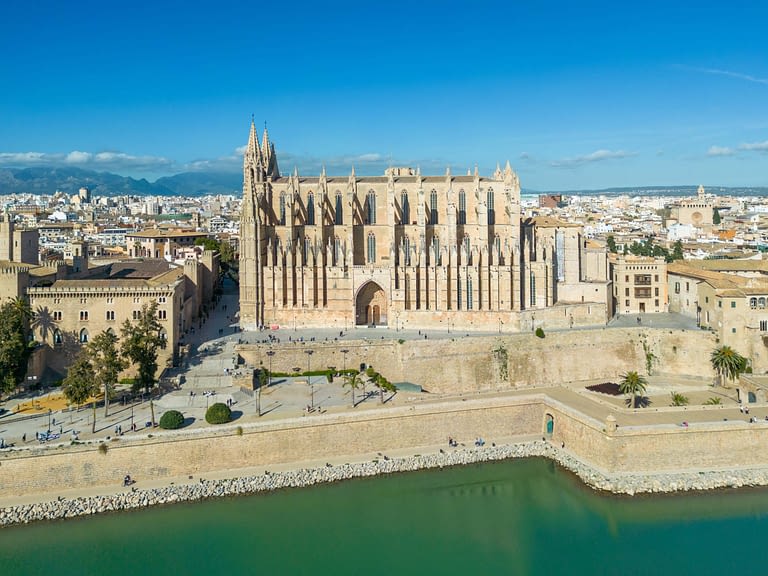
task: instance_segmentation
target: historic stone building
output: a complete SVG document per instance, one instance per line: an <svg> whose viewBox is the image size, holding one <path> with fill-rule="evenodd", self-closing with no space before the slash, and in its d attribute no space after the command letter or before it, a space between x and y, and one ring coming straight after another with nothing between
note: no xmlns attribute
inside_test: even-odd
<svg viewBox="0 0 768 576"><path fill-rule="evenodd" d="M605 250L588 245L579 227L548 218L522 218L519 179L509 165L485 178L476 171L465 175L423 176L418 169L391 167L380 177L358 177L354 170L346 177L330 177L323 170L317 178L281 174L274 147L265 128L261 145L252 122L245 155L240 255L241 324L244 328L324 326L345 329L355 326L387 325L396 328L430 328L513 331L541 325L556 327L605 323L611 294Z"/></svg>

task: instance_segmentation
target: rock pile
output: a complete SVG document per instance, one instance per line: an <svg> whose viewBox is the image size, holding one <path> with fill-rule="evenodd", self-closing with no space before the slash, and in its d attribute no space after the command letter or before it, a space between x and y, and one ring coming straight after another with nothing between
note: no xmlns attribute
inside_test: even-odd
<svg viewBox="0 0 768 576"><path fill-rule="evenodd" d="M434 454L397 458L389 458L383 455L372 461L282 472L268 472L255 476L212 481L202 479L194 483L144 490L132 488L112 495L69 499L63 498L49 502L11 507L0 510L0 526L89 515L158 505L289 488L302 487L360 477L470 464L514 458L548 457L575 474L584 482L593 488L618 494L654 493L764 485L768 485L768 470L749 470L720 472L641 474L608 476L581 462L568 453L546 442L538 441L508 445L450 449Z"/></svg>

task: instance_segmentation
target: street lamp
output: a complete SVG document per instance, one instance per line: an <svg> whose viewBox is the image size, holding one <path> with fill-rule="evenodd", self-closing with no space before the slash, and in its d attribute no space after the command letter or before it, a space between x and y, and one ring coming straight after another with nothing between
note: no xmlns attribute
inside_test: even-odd
<svg viewBox="0 0 768 576"><path fill-rule="evenodd" d="M340 352L342 353L343 357L343 370L346 371L346 356L349 351L349 349L341 349Z"/></svg>
<svg viewBox="0 0 768 576"><path fill-rule="evenodd" d="M311 374L308 373L311 372L311 357L314 352L313 350L306 350L304 351L307 355L308 360L307 369L308 374L307 374L310 387L311 402L310 407L314 410L314 389Z"/></svg>
<svg viewBox="0 0 768 576"><path fill-rule="evenodd" d="M52 410L53 409L49 408L48 413L48 433L52 432L51 431L51 420Z"/></svg>
<svg viewBox="0 0 768 576"><path fill-rule="evenodd" d="M266 353L269 359L269 375L268 387L271 387L272 369L272 358L275 354L275 350L270 350Z"/></svg>

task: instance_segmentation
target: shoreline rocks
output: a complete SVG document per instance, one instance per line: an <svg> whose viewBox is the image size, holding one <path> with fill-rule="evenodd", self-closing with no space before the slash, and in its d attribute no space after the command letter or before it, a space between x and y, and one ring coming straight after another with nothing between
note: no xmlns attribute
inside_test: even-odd
<svg viewBox="0 0 768 576"><path fill-rule="evenodd" d="M439 453L398 458L381 457L372 461L354 464L328 465L323 467L282 472L266 472L260 475L219 480L207 480L152 489L127 489L116 494L57 500L0 509L0 527L46 520L53 520L135 509L160 505L291 488L307 487L319 484L379 475L464 465L517 458L542 457L550 459L574 474L586 485L596 490L622 495L629 495L706 490L768 485L768 469L731 470L725 471L618 475L608 476L580 461L567 452L547 442L533 441L524 443L470 448L448 449Z"/></svg>

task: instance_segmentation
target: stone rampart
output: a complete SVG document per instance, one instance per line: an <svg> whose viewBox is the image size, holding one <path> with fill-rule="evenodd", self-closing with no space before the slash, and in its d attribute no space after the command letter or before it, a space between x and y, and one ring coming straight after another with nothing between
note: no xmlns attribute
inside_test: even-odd
<svg viewBox="0 0 768 576"><path fill-rule="evenodd" d="M707 358L716 345L714 333L706 331L674 330L635 328L620 329L610 328L551 332L540 338L528 333L482 337L463 337L459 335L451 339L417 340L376 340L376 330L369 330L366 339L337 342L286 342L287 334L280 344L242 344L237 347L237 352L247 364L255 367L271 365L266 351L276 351L271 363L273 371L290 372L294 367L307 368L307 350L312 350L311 365L312 369L337 368L358 368L362 363L373 366L393 382L405 381L419 384L428 391L449 394L491 390L501 390L534 385L556 385L563 382L602 379L616 379L619 374L633 369L644 374L649 361L654 372L705 377L714 375Z"/></svg>

